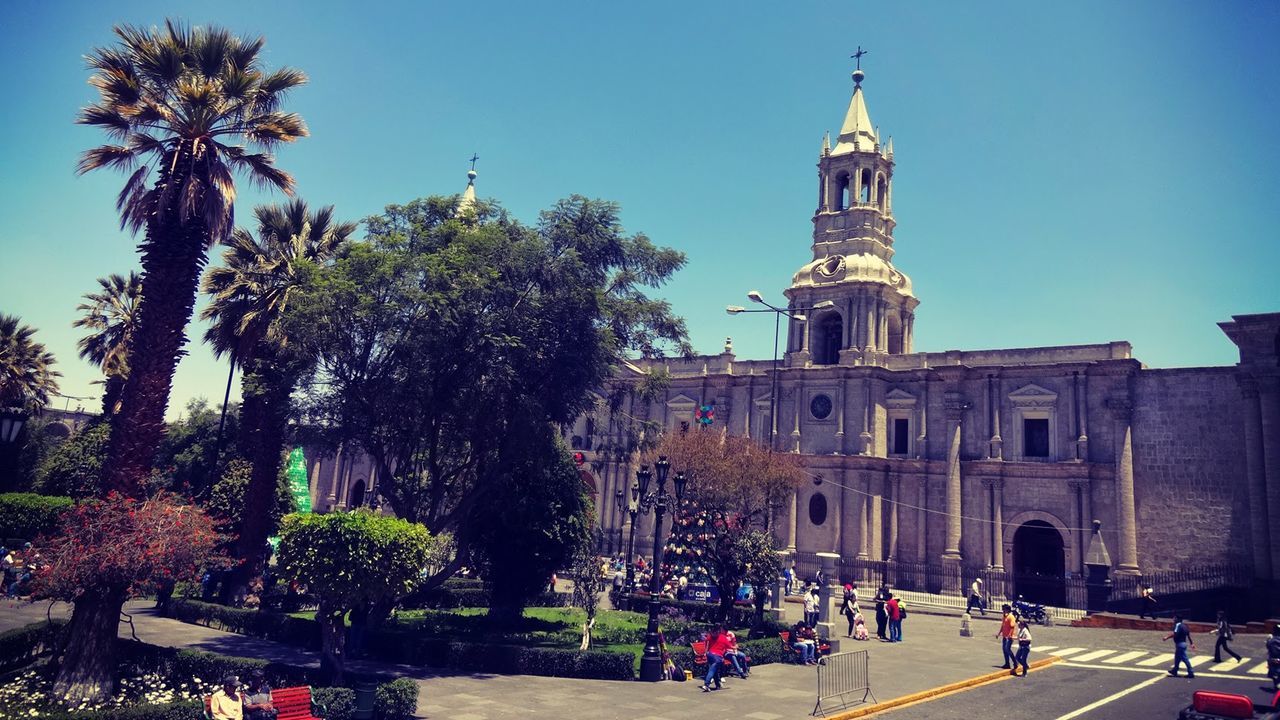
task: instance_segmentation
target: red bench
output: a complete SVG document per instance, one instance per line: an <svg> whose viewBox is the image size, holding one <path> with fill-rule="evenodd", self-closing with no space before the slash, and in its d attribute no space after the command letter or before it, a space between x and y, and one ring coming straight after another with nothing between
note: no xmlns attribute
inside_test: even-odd
<svg viewBox="0 0 1280 720"><path fill-rule="evenodd" d="M272 704L277 712L277 720L322 720L326 709L313 701L310 686L299 686L272 690L271 694ZM212 696L206 695L204 699L204 712L206 720L212 720L211 703Z"/></svg>
<svg viewBox="0 0 1280 720"><path fill-rule="evenodd" d="M791 632L787 631L777 633L782 643L784 658L790 657L790 662L798 662L802 651L794 646L790 641ZM815 656L819 657L829 654L831 649L830 645L819 638L816 643L816 649Z"/></svg>
<svg viewBox="0 0 1280 720"><path fill-rule="evenodd" d="M708 659L706 650L707 646L705 641L696 641L691 644L694 654L694 666L705 668L699 675L705 678L705 669ZM731 661L727 658L722 658L722 663L721 674L727 668L729 672L733 672L733 666Z"/></svg>

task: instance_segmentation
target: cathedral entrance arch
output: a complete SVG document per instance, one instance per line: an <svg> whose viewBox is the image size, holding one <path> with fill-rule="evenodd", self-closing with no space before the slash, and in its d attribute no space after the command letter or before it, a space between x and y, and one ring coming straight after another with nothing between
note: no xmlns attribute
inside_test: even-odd
<svg viewBox="0 0 1280 720"><path fill-rule="evenodd" d="M366 485L364 480L360 479L351 488L349 496L348 509L356 509L362 507L365 501L366 489Z"/></svg>
<svg viewBox="0 0 1280 720"><path fill-rule="evenodd" d="M1013 536L1013 567L1016 593L1022 595L1026 601L1062 607L1065 603L1065 581L1066 554L1062 536L1058 529L1045 520L1029 520L1018 527Z"/></svg>
<svg viewBox="0 0 1280 720"><path fill-rule="evenodd" d="M838 364L842 342L843 320L837 312L827 312L820 316L813 327L814 341L813 365L833 365Z"/></svg>

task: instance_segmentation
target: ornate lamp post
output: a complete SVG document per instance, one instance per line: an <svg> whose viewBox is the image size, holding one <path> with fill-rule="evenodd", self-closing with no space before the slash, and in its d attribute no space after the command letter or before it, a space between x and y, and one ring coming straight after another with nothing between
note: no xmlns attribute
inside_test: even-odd
<svg viewBox="0 0 1280 720"><path fill-rule="evenodd" d="M655 464L658 485L653 495L646 495L650 476L647 467L637 474L640 484L639 492L646 506L652 505L655 510L653 549L653 569L650 584L649 616L640 668L640 681L657 681L663 679L663 661L659 647L658 618L661 606L660 594L662 579L661 553L662 549L662 518L671 499L678 501L684 496L686 478L682 472L677 472L674 481L674 498L665 492L665 485L670 466L665 456L661 456Z"/></svg>
<svg viewBox="0 0 1280 720"><path fill-rule="evenodd" d="M747 298L753 302L765 305L766 309L750 309L740 306L728 306L725 311L729 314L772 312L775 314L775 335L774 350L771 373L770 416L769 442L768 447L771 453L775 448L777 429L776 409L778 390L778 355L780 328L780 320L782 316L805 323L807 328L808 317L803 312L834 307L835 303L830 300L821 301L809 308L793 308L789 309L776 307L765 301L758 290L750 290Z"/></svg>
<svg viewBox="0 0 1280 720"><path fill-rule="evenodd" d="M641 470L637 471L637 479L632 482L629 493L624 493L620 488L617 493L617 499L619 510L628 512L630 516L630 525L625 558L626 576L625 591L629 594L634 592L635 569L634 560L634 547L636 523L637 516L640 511L640 476L649 472L647 466L642 466Z"/></svg>

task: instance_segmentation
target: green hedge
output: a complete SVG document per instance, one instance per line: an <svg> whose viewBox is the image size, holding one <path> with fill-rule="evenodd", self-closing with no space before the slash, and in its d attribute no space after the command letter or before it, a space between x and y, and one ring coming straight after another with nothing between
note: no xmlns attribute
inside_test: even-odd
<svg viewBox="0 0 1280 720"><path fill-rule="evenodd" d="M453 641L442 638L422 637L394 631L371 631L367 638L367 650L370 655L389 662L502 674L519 674L590 679L626 680L634 677L634 655L630 653L590 651Z"/></svg>
<svg viewBox="0 0 1280 720"><path fill-rule="evenodd" d="M375 697L375 718L382 720L406 720L413 717L416 710L418 694L418 685L410 678L399 678L390 682L379 685L376 690Z"/></svg>
<svg viewBox="0 0 1280 720"><path fill-rule="evenodd" d="M106 709L90 712L65 713L42 711L39 716L40 720L203 720L204 714L203 703L196 701L187 701L165 704Z"/></svg>
<svg viewBox="0 0 1280 720"><path fill-rule="evenodd" d="M355 709L355 694L353 689L342 687L312 688L312 696L313 702L324 706L324 720L353 720Z"/></svg>
<svg viewBox="0 0 1280 720"><path fill-rule="evenodd" d="M406 609L450 609L464 607L490 607L491 592L480 580L455 578L446 581L443 585L429 591L413 593L401 599L399 605ZM564 607L570 604L571 597L570 593L542 593L531 600L528 605L535 607Z"/></svg>
<svg viewBox="0 0 1280 720"><path fill-rule="evenodd" d="M5 632L0 634L0 674L24 666L35 660L38 656L51 649L57 634L65 625L65 620L56 620L52 622L39 622Z"/></svg>
<svg viewBox="0 0 1280 720"><path fill-rule="evenodd" d="M167 616L185 622L203 625L217 629L266 639L315 650L321 647L320 627L314 620L297 618L289 615L232 607L186 599L174 599L164 611Z"/></svg>
<svg viewBox="0 0 1280 720"><path fill-rule="evenodd" d="M73 505L72 498L59 496L48 496L31 493L0 493L0 538L33 540L38 536L54 530L62 513Z"/></svg>

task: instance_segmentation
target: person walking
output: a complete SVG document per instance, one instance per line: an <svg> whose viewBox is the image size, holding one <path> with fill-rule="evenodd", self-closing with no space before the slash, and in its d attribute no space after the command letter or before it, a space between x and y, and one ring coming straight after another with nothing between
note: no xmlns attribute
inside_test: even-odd
<svg viewBox="0 0 1280 720"><path fill-rule="evenodd" d="M1003 662L1002 669L1015 669L1016 658L1013 648L1014 641L1017 634L1017 620L1010 605L1006 603L1002 605L1003 620L996 636L1001 639Z"/></svg>
<svg viewBox="0 0 1280 720"><path fill-rule="evenodd" d="M1228 642L1234 638L1234 634L1226 615L1225 611L1219 610L1217 613L1217 627L1211 632L1217 635L1217 639L1215 645L1213 662L1218 663L1222 662L1221 653L1223 651L1235 658L1238 663L1243 658L1229 647Z"/></svg>
<svg viewBox="0 0 1280 720"><path fill-rule="evenodd" d="M1273 627L1272 635L1267 640L1265 645L1268 657L1268 675L1273 684L1273 691L1280 690L1280 623Z"/></svg>
<svg viewBox="0 0 1280 720"><path fill-rule="evenodd" d="M1192 651L1196 648L1189 629L1183 621L1181 616L1177 615L1174 619L1175 623L1172 632L1165 636L1163 640L1173 639L1175 648L1174 653L1173 667L1167 671L1171 677L1178 677L1178 668L1180 662L1186 665L1188 679L1195 677L1187 652L1189 646Z"/></svg>
<svg viewBox="0 0 1280 720"><path fill-rule="evenodd" d="M890 593L888 601L886 603L886 612L888 616L888 642L901 642L901 614L899 604L899 600Z"/></svg>
<svg viewBox="0 0 1280 720"><path fill-rule="evenodd" d="M971 614L972 609L978 608L983 616L985 616L985 604L982 598L983 580L979 578L972 583L970 594L965 612Z"/></svg>
<svg viewBox="0 0 1280 720"><path fill-rule="evenodd" d="M784 570L783 576L784 580L784 593L787 597L793 594L794 576L794 567L789 565Z"/></svg>
<svg viewBox="0 0 1280 720"><path fill-rule="evenodd" d="M885 607L890 595L888 588L886 583L882 583L874 597L876 613L877 635L880 640L887 640L886 631L888 616Z"/></svg>
<svg viewBox="0 0 1280 720"><path fill-rule="evenodd" d="M1141 588L1140 595L1140 609L1139 618L1143 619L1148 616L1152 619L1156 619L1156 611L1157 601L1152 588L1144 584Z"/></svg>
<svg viewBox="0 0 1280 720"><path fill-rule="evenodd" d="M841 613L847 618L848 624L848 628L847 637L854 638L854 633L855 617L858 611L856 587L852 583L847 583L844 588L844 595L841 608Z"/></svg>
<svg viewBox="0 0 1280 720"><path fill-rule="evenodd" d="M819 619L819 601L818 586L813 586L805 593L803 603L805 624L810 627L815 627Z"/></svg>
<svg viewBox="0 0 1280 720"><path fill-rule="evenodd" d="M1016 676L1018 675L1018 666L1021 665L1022 669L1021 676L1025 677L1029 670L1028 658L1032 643L1032 638L1027 619L1019 620L1017 637L1018 649L1014 659L1014 664L1010 674Z"/></svg>

